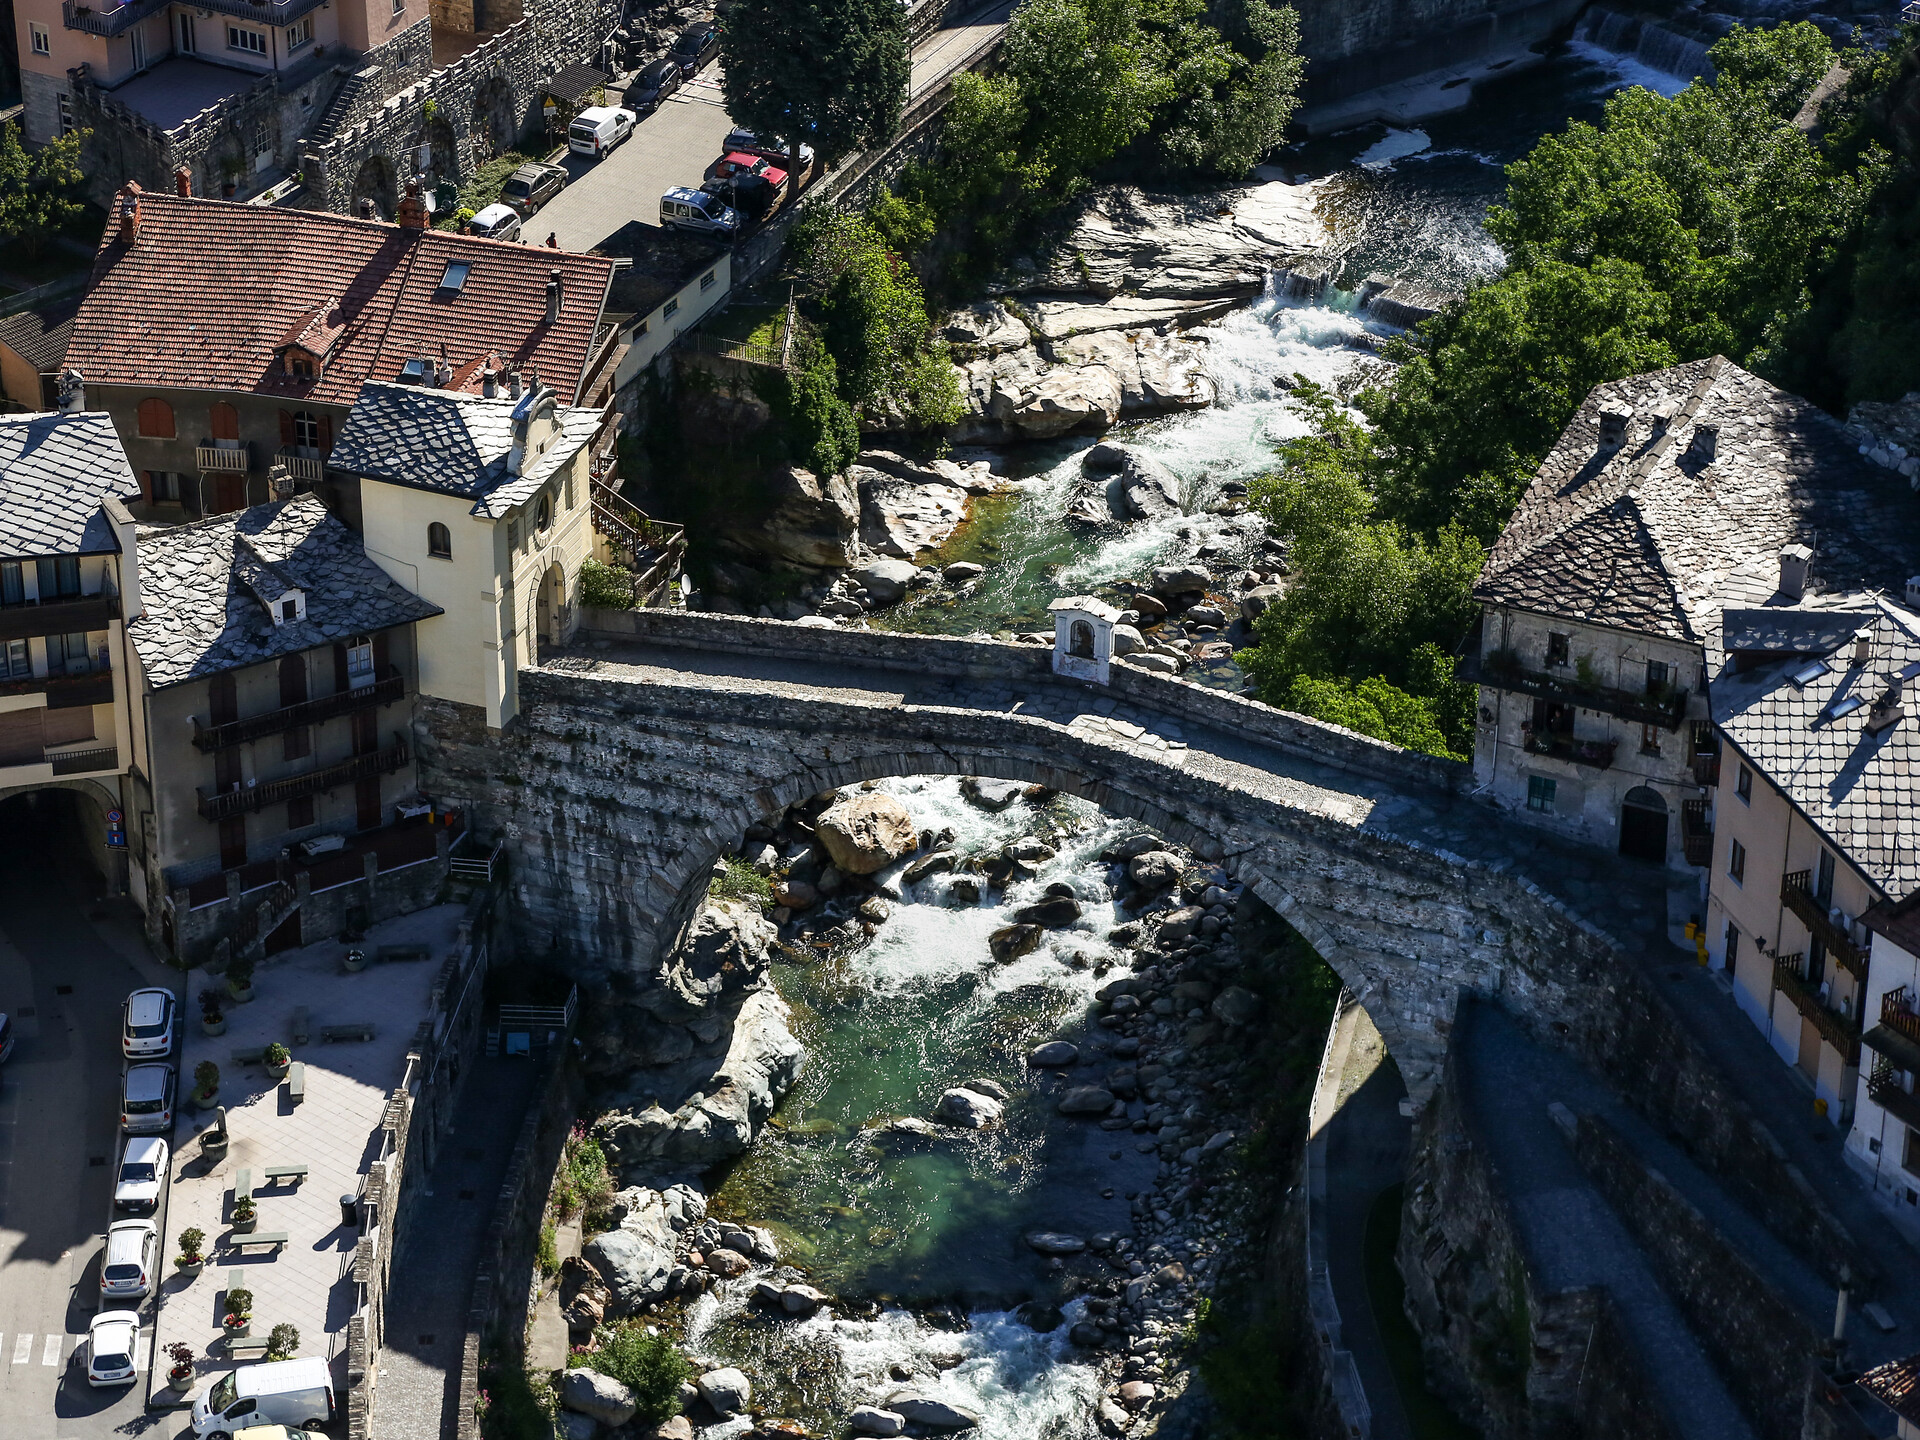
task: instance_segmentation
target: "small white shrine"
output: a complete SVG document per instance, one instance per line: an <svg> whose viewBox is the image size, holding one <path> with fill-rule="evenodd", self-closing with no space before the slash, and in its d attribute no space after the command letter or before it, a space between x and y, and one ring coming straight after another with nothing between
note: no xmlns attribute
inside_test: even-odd
<svg viewBox="0 0 1920 1440"><path fill-rule="evenodd" d="M1055 673L1103 685L1109 683L1109 669L1113 650L1112 631L1122 612L1091 596L1058 598L1048 605L1055 622L1055 640L1052 667Z"/></svg>

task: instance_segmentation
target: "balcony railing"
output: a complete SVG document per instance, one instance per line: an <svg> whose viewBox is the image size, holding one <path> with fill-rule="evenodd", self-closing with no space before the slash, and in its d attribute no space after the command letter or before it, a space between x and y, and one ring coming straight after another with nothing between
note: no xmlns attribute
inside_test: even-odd
<svg viewBox="0 0 1920 1440"><path fill-rule="evenodd" d="M1867 1084L1869 1097L1889 1113L1909 1126L1920 1129L1920 1097L1907 1089L1901 1078L1903 1072L1885 1058L1877 1058Z"/></svg>
<svg viewBox="0 0 1920 1440"><path fill-rule="evenodd" d="M1803 957L1792 955L1775 956L1774 975L1776 988L1787 995L1798 1010L1842 1056L1846 1064L1857 1065L1860 1044L1861 1028L1858 1020L1829 1008L1816 987L1802 973Z"/></svg>
<svg viewBox="0 0 1920 1440"><path fill-rule="evenodd" d="M105 746L47 755L55 776L64 776L120 769L117 746Z"/></svg>
<svg viewBox="0 0 1920 1440"><path fill-rule="evenodd" d="M1523 746L1529 753L1549 756L1601 769L1609 768L1613 762L1617 747L1616 740L1582 740L1559 731L1537 731L1530 725L1522 725Z"/></svg>
<svg viewBox="0 0 1920 1440"><path fill-rule="evenodd" d="M1692 766L1695 783L1706 788L1713 788L1719 783L1720 757L1718 753L1696 753L1692 758Z"/></svg>
<svg viewBox="0 0 1920 1440"><path fill-rule="evenodd" d="M1471 650L1459 659L1455 675L1462 680L1592 709L1644 724L1653 724L1669 730L1677 729L1685 714L1689 691L1670 687L1655 693L1638 693L1585 683L1573 672L1556 673L1527 669L1511 651L1493 651L1483 657Z"/></svg>
<svg viewBox="0 0 1920 1440"><path fill-rule="evenodd" d="M1683 847L1688 864L1705 867L1711 865L1714 831L1706 816L1707 801L1700 799L1683 800L1681 807Z"/></svg>
<svg viewBox="0 0 1920 1440"><path fill-rule="evenodd" d="M74 0L63 0L63 23L65 28L108 38L116 37L140 21L167 8L167 0L136 0L130 4L105 3L96 6L78 3Z"/></svg>
<svg viewBox="0 0 1920 1440"><path fill-rule="evenodd" d="M203 473L246 473L251 468L250 447L249 442L238 442L229 446L216 445L210 442L204 442L196 447L196 464Z"/></svg>
<svg viewBox="0 0 1920 1440"><path fill-rule="evenodd" d="M118 596L108 591L99 594L59 598L0 609L0 640L24 639L48 635L105 630L109 622L121 616Z"/></svg>
<svg viewBox="0 0 1920 1440"><path fill-rule="evenodd" d="M1811 891L1811 871L1787 872L1782 881L1781 902L1826 948L1857 980L1865 981L1868 951L1854 942L1849 931L1833 920L1828 910Z"/></svg>
<svg viewBox="0 0 1920 1440"><path fill-rule="evenodd" d="M272 805L328 790L368 777L393 773L409 764L410 752L405 736L396 732L393 745L384 750L368 753L292 777L215 792L203 787L198 792L198 813L207 820L218 820L241 814L257 812Z"/></svg>
<svg viewBox="0 0 1920 1440"><path fill-rule="evenodd" d="M96 669L89 674L32 677L0 682L0 697L45 692L47 708L56 709L111 703L113 699L113 680L110 670Z"/></svg>
<svg viewBox="0 0 1920 1440"><path fill-rule="evenodd" d="M311 484L318 484L324 477L324 461L320 451L316 447L300 446L286 446L279 449L277 457L295 481Z"/></svg>
<svg viewBox="0 0 1920 1440"><path fill-rule="evenodd" d="M1920 1014L1914 1010L1914 997L1908 987L1902 986L1883 994L1880 1024L1920 1046Z"/></svg>
<svg viewBox="0 0 1920 1440"><path fill-rule="evenodd" d="M198 715L193 718L195 748L210 753L367 708L399 701L406 695L405 676L398 670L390 666L385 674L370 684L216 726L205 724Z"/></svg>

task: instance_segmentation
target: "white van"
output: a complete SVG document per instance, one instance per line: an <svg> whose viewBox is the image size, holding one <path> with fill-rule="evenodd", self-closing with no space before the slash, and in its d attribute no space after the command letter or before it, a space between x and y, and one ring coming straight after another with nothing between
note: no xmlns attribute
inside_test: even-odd
<svg viewBox="0 0 1920 1440"><path fill-rule="evenodd" d="M597 106L580 110L568 127L569 148L574 153L598 157L608 153L632 133L638 117L632 111L615 107Z"/></svg>
<svg viewBox="0 0 1920 1440"><path fill-rule="evenodd" d="M327 1362L318 1356L254 1365L231 1371L212 1383L194 1402L192 1410L193 1434L200 1440L232 1440L237 1432L269 1423L299 1429L311 1423L325 1424L334 1417L334 1398Z"/></svg>

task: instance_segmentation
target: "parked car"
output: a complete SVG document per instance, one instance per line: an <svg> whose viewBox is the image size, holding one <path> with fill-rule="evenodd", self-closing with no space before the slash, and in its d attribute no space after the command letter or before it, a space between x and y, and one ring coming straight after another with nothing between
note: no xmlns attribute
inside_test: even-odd
<svg viewBox="0 0 1920 1440"><path fill-rule="evenodd" d="M136 1379L135 1361L140 1324L137 1310L113 1309L98 1312L89 1322L87 1348L87 1381L94 1388L130 1384Z"/></svg>
<svg viewBox="0 0 1920 1440"><path fill-rule="evenodd" d="M753 130L743 127L736 127L729 132L723 142L723 150L730 152L737 151L764 156L784 165L792 158L787 141L777 137L760 138ZM810 171L815 159L814 149L803 142L799 148L799 159L803 171Z"/></svg>
<svg viewBox="0 0 1920 1440"><path fill-rule="evenodd" d="M555 196L567 184L568 174L562 167L538 162L532 162L517 169L502 187L499 199L524 220Z"/></svg>
<svg viewBox="0 0 1920 1440"><path fill-rule="evenodd" d="M701 187L702 192L731 207L738 215L743 225L756 223L770 213L779 200L779 190L766 179L747 173L727 179L707 180Z"/></svg>
<svg viewBox="0 0 1920 1440"><path fill-rule="evenodd" d="M664 192L660 204L660 223L666 227L686 229L731 238L740 228L739 214L717 197L700 190L683 187L677 187Z"/></svg>
<svg viewBox="0 0 1920 1440"><path fill-rule="evenodd" d="M318 1429L333 1418L335 1402L327 1361L317 1356L251 1365L231 1371L212 1384L193 1402L192 1427L197 1440L235 1440L246 1428L266 1424Z"/></svg>
<svg viewBox="0 0 1920 1440"><path fill-rule="evenodd" d="M15 1031L9 1016L0 1012L0 1063L5 1062L11 1055L15 1041Z"/></svg>
<svg viewBox="0 0 1920 1440"><path fill-rule="evenodd" d="M129 1134L169 1133L172 1129L175 1088L175 1071L171 1065L150 1063L129 1066L123 1077L122 1128Z"/></svg>
<svg viewBox="0 0 1920 1440"><path fill-rule="evenodd" d="M172 991L164 988L145 988L132 993L123 1005L122 1050L128 1058L163 1057L171 1054L175 1038L176 1000Z"/></svg>
<svg viewBox="0 0 1920 1440"><path fill-rule="evenodd" d="M702 20L686 27L677 38L668 56L680 66L683 77L692 78L703 64L717 51L718 29L714 22Z"/></svg>
<svg viewBox="0 0 1920 1440"><path fill-rule="evenodd" d="M476 213L468 223L469 233L477 237L508 241L519 240L521 232L521 218L510 205L496 202Z"/></svg>
<svg viewBox="0 0 1920 1440"><path fill-rule="evenodd" d="M750 177L764 180L778 193L784 192L789 178L788 172L764 156L745 152L729 152L708 168L707 179L730 180L742 177Z"/></svg>
<svg viewBox="0 0 1920 1440"><path fill-rule="evenodd" d="M124 1220L112 1224L108 1232L101 1277L101 1291L104 1300L138 1300L148 1295L151 1289L158 1235L156 1222L149 1218Z"/></svg>
<svg viewBox="0 0 1920 1440"><path fill-rule="evenodd" d="M597 106L581 109L569 125L568 144L572 153L602 157L632 135L638 117L632 110L607 106Z"/></svg>
<svg viewBox="0 0 1920 1440"><path fill-rule="evenodd" d="M678 62L671 58L662 58L646 66L628 86L625 95L626 105L639 114L646 115L658 107L681 83L682 77Z"/></svg>
<svg viewBox="0 0 1920 1440"><path fill-rule="evenodd" d="M117 1211L133 1216L151 1216L156 1209L170 1159L170 1150L166 1141L156 1136L130 1136L124 1143L114 1194L114 1203Z"/></svg>

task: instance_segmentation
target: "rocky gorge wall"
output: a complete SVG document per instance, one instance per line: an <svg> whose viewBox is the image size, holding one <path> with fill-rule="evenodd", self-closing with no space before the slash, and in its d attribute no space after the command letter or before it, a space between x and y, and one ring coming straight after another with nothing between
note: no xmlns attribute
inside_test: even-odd
<svg viewBox="0 0 1920 1440"><path fill-rule="evenodd" d="M1294 0L1301 24L1301 51L1308 61L1303 99L1316 106L1504 51L1517 51L1543 41L1570 24L1585 6L1585 0Z"/></svg>

